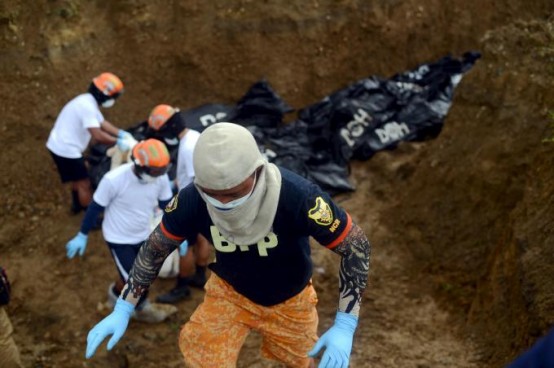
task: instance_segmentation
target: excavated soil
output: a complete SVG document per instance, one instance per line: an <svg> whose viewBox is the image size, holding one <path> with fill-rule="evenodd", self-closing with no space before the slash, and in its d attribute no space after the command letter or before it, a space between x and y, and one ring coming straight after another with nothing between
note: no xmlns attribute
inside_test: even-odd
<svg viewBox="0 0 554 368"><path fill-rule="evenodd" d="M77 232L81 217L69 215L69 189L62 186L44 145L56 116L65 102L86 89L92 76L104 71L114 72L123 79L127 91L105 117L124 128L143 120L154 105L168 102L186 109L206 103L235 103L251 84L263 78L295 109L306 106L348 83L371 75L388 76L449 54L478 50L484 55L462 80L441 134L434 141L400 145L397 150L377 154L369 161L352 163L352 178L357 191L335 198L366 231L373 245L372 269L351 358L351 367L418 368L445 367L500 367L547 331L554 322L554 235L553 227L554 129L554 25L552 1L422 0L199 1L123 0L119 1L49 0L3 0L0 4L0 144L1 150L0 201L0 264L7 268L13 283L13 299L8 308L25 367L182 367L177 344L178 330L202 299L202 291L195 291L192 300L180 303L178 314L158 326L133 323L111 354L103 347L92 360L84 360L87 331L102 318L107 286L115 276L115 269L99 232L92 233L86 255L82 259L66 260L64 244ZM331 325L337 299L337 256L314 245L315 282L320 298L321 332ZM278 367L260 357L258 336L250 336L240 356L238 367ZM173 280L157 280L152 289L153 296L170 288Z"/></svg>

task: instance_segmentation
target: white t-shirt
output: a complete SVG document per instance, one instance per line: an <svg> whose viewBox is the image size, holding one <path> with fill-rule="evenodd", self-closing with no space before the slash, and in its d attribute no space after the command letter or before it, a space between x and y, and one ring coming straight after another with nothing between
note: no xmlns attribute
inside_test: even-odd
<svg viewBox="0 0 554 368"><path fill-rule="evenodd" d="M53 128L50 133L46 146L49 150L59 156L67 158L80 158L90 142L91 135L87 128L99 128L104 120L104 118L94 97L89 93L85 93L74 98L65 105L59 114Z"/></svg>
<svg viewBox="0 0 554 368"><path fill-rule="evenodd" d="M179 190L185 187L193 181L195 175L193 165L193 154L194 148L198 140L200 133L197 131L189 129L185 135L181 139L179 143L177 162L177 170L176 174Z"/></svg>
<svg viewBox="0 0 554 368"><path fill-rule="evenodd" d="M105 208L102 229L104 239L110 243L123 244L134 244L144 241L149 235L151 231L151 220L159 200L166 201L171 199L172 195L168 174L158 177L153 183L141 183L132 170L133 163L126 163L105 174L93 196L94 201Z"/></svg>

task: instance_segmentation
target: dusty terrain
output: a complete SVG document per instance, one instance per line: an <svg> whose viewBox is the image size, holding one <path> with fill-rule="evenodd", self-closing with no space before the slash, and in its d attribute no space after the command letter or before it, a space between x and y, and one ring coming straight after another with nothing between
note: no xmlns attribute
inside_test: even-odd
<svg viewBox="0 0 554 368"><path fill-rule="evenodd" d="M469 50L480 50L484 56L462 80L441 135L433 141L401 145L397 150L378 154L369 161L353 163L352 178L358 190L336 198L366 230L374 247L371 277L352 354L351 367L464 367L500 367L547 331L554 321L554 252L553 208L554 118L552 114L554 71L554 3L550 0L518 1L468 0L430 0L198 1L125 0L108 2L76 0L3 0L0 4L0 146L2 150L0 184L0 264L7 268L13 282L14 298L8 309L26 367L181 367L177 343L178 330L203 297L199 290L191 301L179 304L179 313L167 322L154 327L134 322L112 353L101 351L91 360L84 360L86 333L103 316L98 310L115 271L99 232L92 233L85 258L67 261L64 244L77 232L81 217L68 214L69 189L62 187L44 145L57 113L66 101L85 90L92 76L106 70L121 76L127 91L106 117L122 128L143 120L154 105L168 102L188 109L204 103L234 103L252 83L264 76L288 103L298 109L353 81L372 75L388 76L449 54L458 55ZM337 297L336 257L314 245L315 281L320 298L321 331L331 324ZM239 367L275 367L259 357L257 336L251 336L240 357ZM172 280L158 280L152 288L154 295L170 288Z"/></svg>

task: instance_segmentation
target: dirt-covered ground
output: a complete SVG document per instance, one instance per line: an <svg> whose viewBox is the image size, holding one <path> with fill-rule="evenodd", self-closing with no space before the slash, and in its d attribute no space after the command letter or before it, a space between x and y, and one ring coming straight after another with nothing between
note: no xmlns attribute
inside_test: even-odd
<svg viewBox="0 0 554 368"><path fill-rule="evenodd" d="M434 141L402 145L395 151L379 153L369 161L353 163L352 178L358 190L336 198L367 232L373 246L372 270L351 358L351 367L417 368L446 367L500 367L554 325L554 204L554 88L554 3L550 0L380 0L238 1L225 0L199 1L120 0L116 1L54 0L4 0L0 2L0 206L0 264L7 268L13 282L14 298L8 309L26 367L181 367L177 343L178 330L203 297L199 290L191 301L180 303L178 315L157 326L132 323L123 339L110 354L102 347L93 360L84 360L87 331L103 317L100 305L116 272L99 232L92 233L85 258L70 261L65 258L65 243L77 232L81 217L69 215L69 189L62 187L44 144L57 114L65 102L86 89L92 76L107 70L118 74L125 83L126 93L105 116L117 125L128 127L144 119L154 104L169 103L188 109L208 102L235 103L251 84L265 77L287 102L300 109L350 82L372 75L388 76L449 54L458 55L469 50L479 50L484 56L462 80L441 134ZM321 331L331 324L337 299L337 257L314 244L315 282L320 298ZM259 339L253 334L240 355L239 367L276 367L258 354ZM157 280L152 289L153 296L170 288L173 280Z"/></svg>

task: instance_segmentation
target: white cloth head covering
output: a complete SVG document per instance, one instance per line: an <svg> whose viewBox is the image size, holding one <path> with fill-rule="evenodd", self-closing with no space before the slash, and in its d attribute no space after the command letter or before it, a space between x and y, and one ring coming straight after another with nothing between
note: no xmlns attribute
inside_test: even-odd
<svg viewBox="0 0 554 368"><path fill-rule="evenodd" d="M225 239L237 245L249 245L254 244L265 237L271 230L275 216L279 199L281 184L281 175L279 170L274 164L268 163L259 150L255 139L247 129L237 124L221 122L213 125L205 129L200 136L193 152L193 163L195 174L194 182L207 207L210 217ZM225 190L235 187L243 182L259 168L261 168L254 190L251 195L245 203L230 210L220 210L211 205L205 198L205 194L200 187L213 190Z"/></svg>

